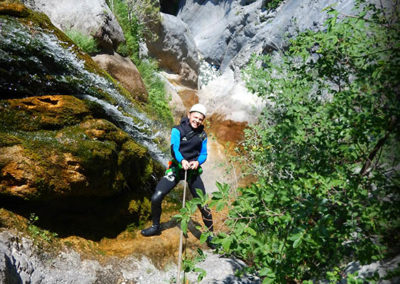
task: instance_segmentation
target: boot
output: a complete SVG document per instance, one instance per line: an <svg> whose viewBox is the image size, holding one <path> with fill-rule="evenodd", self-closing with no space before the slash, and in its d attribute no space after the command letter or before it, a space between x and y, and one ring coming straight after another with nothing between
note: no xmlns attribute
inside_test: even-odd
<svg viewBox="0 0 400 284"><path fill-rule="evenodd" d="M212 243L213 238L212 236L208 236L206 242L209 248L213 249L214 251L217 247L216 245Z"/></svg>
<svg viewBox="0 0 400 284"><path fill-rule="evenodd" d="M142 235L147 237L148 236L160 235L161 234L160 225L152 225L152 226L148 228L141 231L141 233Z"/></svg>

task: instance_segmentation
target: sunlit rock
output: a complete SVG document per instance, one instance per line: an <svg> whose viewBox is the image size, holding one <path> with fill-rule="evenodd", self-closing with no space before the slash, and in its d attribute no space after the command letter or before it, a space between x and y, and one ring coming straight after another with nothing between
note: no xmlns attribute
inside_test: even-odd
<svg viewBox="0 0 400 284"><path fill-rule="evenodd" d="M161 13L161 23L154 28L158 37L156 41L149 40L146 42L150 54L157 58L160 66L181 76L181 83L193 87L197 88L199 67L199 57L198 52L190 31L186 24L176 17L168 14Z"/></svg>
<svg viewBox="0 0 400 284"><path fill-rule="evenodd" d="M22 197L26 199L46 199L63 196L97 196L112 195L126 187L133 188L143 186L155 169L147 150L130 139L129 135L105 119L94 119L89 104L72 96L42 96L22 99L11 99L0 102L0 115L2 123L0 131L0 194Z"/></svg>
<svg viewBox="0 0 400 284"><path fill-rule="evenodd" d="M127 89L135 99L140 101L147 102L148 96L147 91L140 74L137 68L133 62L127 57L123 57L117 53L111 55L107 54L100 54L93 57L93 60L102 68L106 71L123 85L125 89Z"/></svg>
<svg viewBox="0 0 400 284"><path fill-rule="evenodd" d="M73 29L87 35L92 36L97 40L100 47L105 51L111 52L117 49L118 45L125 40L122 30L118 22L109 8L105 0L24 0L25 4L32 9L42 12L49 16L53 24L64 31L67 31Z"/></svg>

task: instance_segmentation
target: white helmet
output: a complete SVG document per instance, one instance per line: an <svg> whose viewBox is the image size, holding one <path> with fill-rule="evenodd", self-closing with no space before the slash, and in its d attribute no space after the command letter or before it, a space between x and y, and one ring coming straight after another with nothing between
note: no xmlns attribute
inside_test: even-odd
<svg viewBox="0 0 400 284"><path fill-rule="evenodd" d="M203 114L205 117L206 115L206 109L204 105L200 104L196 104L192 106L189 112L189 113L193 112L197 112Z"/></svg>

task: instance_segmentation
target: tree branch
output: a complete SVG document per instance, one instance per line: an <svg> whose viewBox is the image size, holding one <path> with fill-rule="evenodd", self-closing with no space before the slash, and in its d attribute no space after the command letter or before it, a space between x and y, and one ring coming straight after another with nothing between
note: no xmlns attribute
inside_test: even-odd
<svg viewBox="0 0 400 284"><path fill-rule="evenodd" d="M367 173L371 165L373 160L381 148L383 147L389 136L394 129L397 124L397 117L393 115L390 121L389 126L386 133L384 137L379 140L372 151L369 155L367 160L361 170L360 173L361 176L365 176Z"/></svg>

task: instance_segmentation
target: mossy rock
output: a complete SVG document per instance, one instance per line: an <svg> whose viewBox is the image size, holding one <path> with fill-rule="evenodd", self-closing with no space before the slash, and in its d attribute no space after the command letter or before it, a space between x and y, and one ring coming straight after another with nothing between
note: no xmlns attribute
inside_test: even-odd
<svg viewBox="0 0 400 284"><path fill-rule="evenodd" d="M24 216L29 216L30 212L39 212L41 221L49 227L57 227L57 231L67 236L71 231L83 236L90 235L98 238L109 232L117 233L127 224L143 220L149 216L149 199L156 182L163 172L163 167L150 156L147 149L133 140L130 135L117 126L118 120L108 115L106 104L128 104L125 99L119 100L119 93L135 106L139 106L124 88L97 66L91 58L83 52L60 30L53 26L46 15L29 10L16 1L0 1L0 199L1 207L23 210ZM139 124L143 122L129 114L123 107L121 112ZM90 214L82 213L93 209L97 210L84 222L77 223ZM107 223L98 233L94 233L105 219ZM97 224L94 219L99 219L99 213L104 212ZM138 205L130 208L131 201ZM70 225L66 226L66 220L71 220Z"/></svg>
<svg viewBox="0 0 400 284"><path fill-rule="evenodd" d="M12 98L50 94L70 94L75 95L86 94L107 99L110 103L115 103L113 97L106 88L99 86L93 80L93 74L105 79L104 83L126 98L137 107L142 107L130 94L126 89L93 61L91 57L74 44L64 32L54 26L45 14L28 9L18 1L2 1L0 5L0 24L2 28L0 35L0 96L4 98Z"/></svg>
<svg viewBox="0 0 400 284"><path fill-rule="evenodd" d="M55 96L38 96L21 99L6 100L0 101L0 109L1 115L0 130L7 131L15 131L19 130L28 131L35 131L45 129L51 130L60 129L66 126L76 124L82 121L85 117L90 115L90 111L86 103L72 96L65 96L57 95Z"/></svg>
<svg viewBox="0 0 400 284"><path fill-rule="evenodd" d="M120 192L125 188L132 189L138 192L137 196L140 198L146 195L144 188L148 184L156 164L150 156L147 149L133 141L129 135L107 120L94 118L89 109L87 103L72 96L61 96L46 96L0 101L0 194L18 196L27 199L49 199L64 196L109 196Z"/></svg>
<svg viewBox="0 0 400 284"><path fill-rule="evenodd" d="M0 4L0 15L8 15L18 17L27 17L29 14L29 10L22 4L18 1L1 1Z"/></svg>

